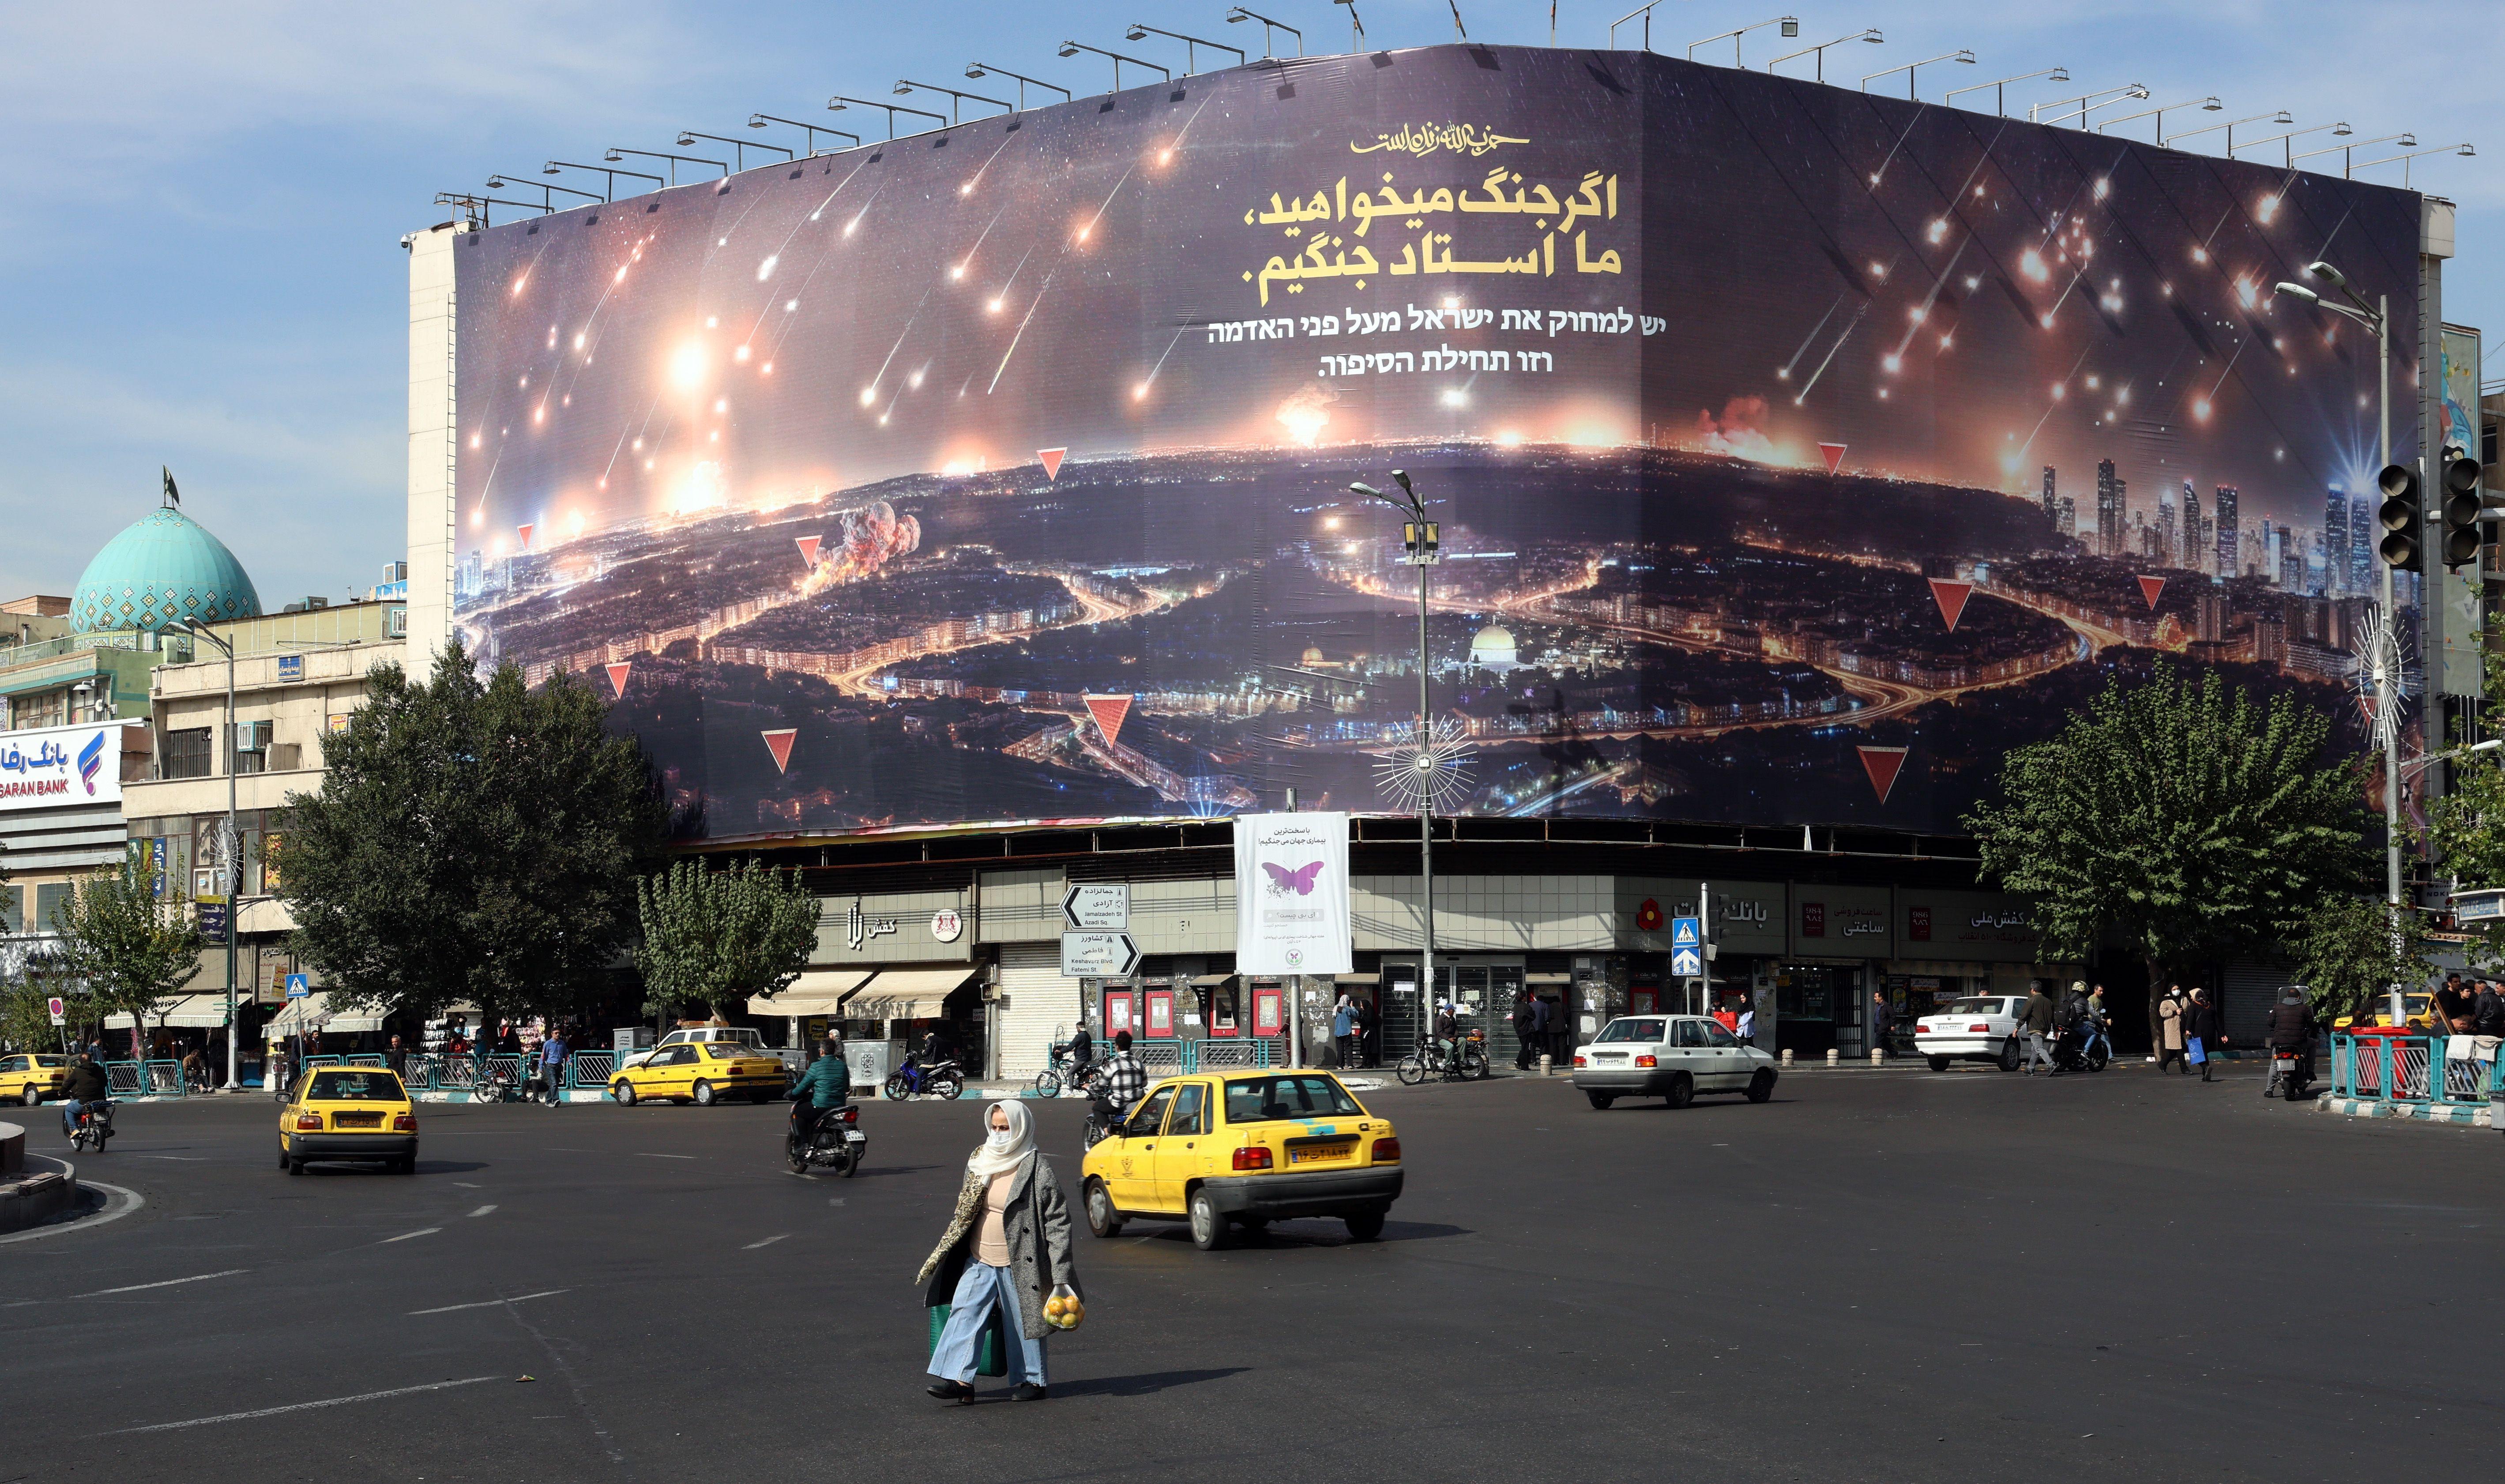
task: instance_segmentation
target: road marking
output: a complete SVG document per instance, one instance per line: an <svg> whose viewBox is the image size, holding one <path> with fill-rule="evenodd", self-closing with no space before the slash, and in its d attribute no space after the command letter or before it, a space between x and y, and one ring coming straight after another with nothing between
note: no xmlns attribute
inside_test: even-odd
<svg viewBox="0 0 2505 1484"><path fill-rule="evenodd" d="M553 1296L572 1291L567 1290L542 1291L502 1299L460 1304L408 1312L409 1317L421 1316L512 1304L547 1296Z"/></svg>
<svg viewBox="0 0 2505 1484"><path fill-rule="evenodd" d="M454 1185L464 1188L478 1189L483 1186L473 1183L453 1182Z"/></svg>
<svg viewBox="0 0 2505 1484"><path fill-rule="evenodd" d="M484 1217L498 1209L498 1205L490 1203L479 1207L469 1214L471 1218Z"/></svg>
<svg viewBox="0 0 2505 1484"><path fill-rule="evenodd" d="M691 1160L697 1157L681 1154L659 1153L645 1151L638 1151L640 1157L650 1157Z"/></svg>
<svg viewBox="0 0 2505 1484"><path fill-rule="evenodd" d="M440 1232L441 1227L429 1227L382 1240L372 1245L387 1245Z"/></svg>
<svg viewBox="0 0 2505 1484"><path fill-rule="evenodd" d="M185 1421L120 1430L114 1434L158 1432L278 1415L450 1389L499 1379L492 1376L480 1376L318 1400L249 1411L226 1414Z"/></svg>
<svg viewBox="0 0 2505 1484"><path fill-rule="evenodd" d="M70 1296L79 1297L100 1296L178 1286L235 1275L248 1271L244 1269L231 1269L218 1272L152 1283L109 1289Z"/></svg>
<svg viewBox="0 0 2505 1484"><path fill-rule="evenodd" d="M144 1154L140 1156L155 1159L190 1162L205 1162L205 1156L186 1156L166 1154Z"/></svg>
<svg viewBox="0 0 2505 1484"><path fill-rule="evenodd" d="M753 1251L787 1239L791 1234L785 1233L768 1237L759 1242L751 1244L742 1249Z"/></svg>

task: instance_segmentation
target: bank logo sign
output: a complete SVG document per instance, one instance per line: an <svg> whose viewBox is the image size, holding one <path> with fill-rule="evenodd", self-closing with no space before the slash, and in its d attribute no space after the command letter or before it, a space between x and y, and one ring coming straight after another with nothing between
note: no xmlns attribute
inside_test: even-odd
<svg viewBox="0 0 2505 1484"><path fill-rule="evenodd" d="M95 803L119 803L122 794L119 749L123 722L113 722L0 733L0 813Z"/></svg>

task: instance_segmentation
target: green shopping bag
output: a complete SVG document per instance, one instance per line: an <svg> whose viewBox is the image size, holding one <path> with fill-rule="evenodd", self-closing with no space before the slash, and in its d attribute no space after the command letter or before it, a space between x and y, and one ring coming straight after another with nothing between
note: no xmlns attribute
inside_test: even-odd
<svg viewBox="0 0 2505 1484"><path fill-rule="evenodd" d="M976 1348L976 1375L1001 1378L1006 1374L1006 1338L1001 1306L995 1304L979 1337ZM951 1305L930 1307L929 1354L935 1354L952 1311Z"/></svg>

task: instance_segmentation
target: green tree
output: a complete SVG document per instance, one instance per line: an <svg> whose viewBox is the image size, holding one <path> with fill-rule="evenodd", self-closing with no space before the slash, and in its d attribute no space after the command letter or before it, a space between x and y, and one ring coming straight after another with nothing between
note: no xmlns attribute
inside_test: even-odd
<svg viewBox="0 0 2505 1484"><path fill-rule="evenodd" d="M2323 1023L2356 1010L2384 994L2391 984L2419 984L2432 967L2424 957L2420 921L2415 912L2402 914L2402 936L2396 943L2386 904L2380 900L2341 895L2326 897L2305 917L2297 943L2300 976L2308 987L2312 1011Z"/></svg>
<svg viewBox="0 0 2505 1484"><path fill-rule="evenodd" d="M2459 755L2452 762L2450 788L2428 807L2428 839L2433 848L2436 875L2450 878L2461 889L2505 887L2505 751ZM2491 623L2485 653L2485 697L2490 709L2505 701L2505 616ZM2487 921L2476 928L2469 948L2474 963L2489 969L2505 963L2505 923Z"/></svg>
<svg viewBox="0 0 2505 1484"><path fill-rule="evenodd" d="M532 1011L561 1014L587 1009L605 997L609 972L632 941L636 877L663 841L668 819L651 769L634 741L606 732L604 704L562 671L535 692L512 664L500 665L482 686L458 638L440 655L431 681L413 685L397 664L378 664L368 676L368 703L324 743L326 775L317 794L291 794L282 896L297 921L293 944L342 1004L437 1017L461 1001L476 1006L486 1026Z"/></svg>
<svg viewBox="0 0 2505 1484"><path fill-rule="evenodd" d="M90 1010L99 1016L132 1015L134 1038L200 971L201 935L181 905L157 901L152 872L135 858L127 857L119 865L102 868L83 880L54 910L52 926L60 938L58 973L82 982Z"/></svg>
<svg viewBox="0 0 2505 1484"><path fill-rule="evenodd" d="M665 1015L686 1004L707 1004L725 1011L739 1007L749 996L773 994L795 979L815 947L818 901L801 885L796 868L781 873L753 861L719 871L692 860L680 860L665 871L645 877L638 888L642 943L635 956L646 985L646 1012Z"/></svg>
<svg viewBox="0 0 2505 1484"><path fill-rule="evenodd" d="M2100 940L2121 938L2142 957L2154 986L2195 963L2289 938L2318 901L2364 888L2370 864L2359 760L2321 761L2331 723L2284 693L2264 706L2209 670L2196 683L2163 667L2145 683L2127 687L2118 679L2046 742L2011 752L2004 760L1996 794L1964 820L1979 842L1983 878L2027 900L2048 956L2085 959Z"/></svg>

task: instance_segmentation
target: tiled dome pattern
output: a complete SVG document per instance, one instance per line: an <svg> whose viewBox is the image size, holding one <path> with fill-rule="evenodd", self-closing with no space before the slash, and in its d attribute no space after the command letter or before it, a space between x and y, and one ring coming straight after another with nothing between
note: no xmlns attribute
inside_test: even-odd
<svg viewBox="0 0 2505 1484"><path fill-rule="evenodd" d="M177 626L188 617L218 622L261 614L257 590L229 549L212 534L174 508L159 508L110 540L89 563L73 593L70 615L76 632L141 629L160 630Z"/></svg>

